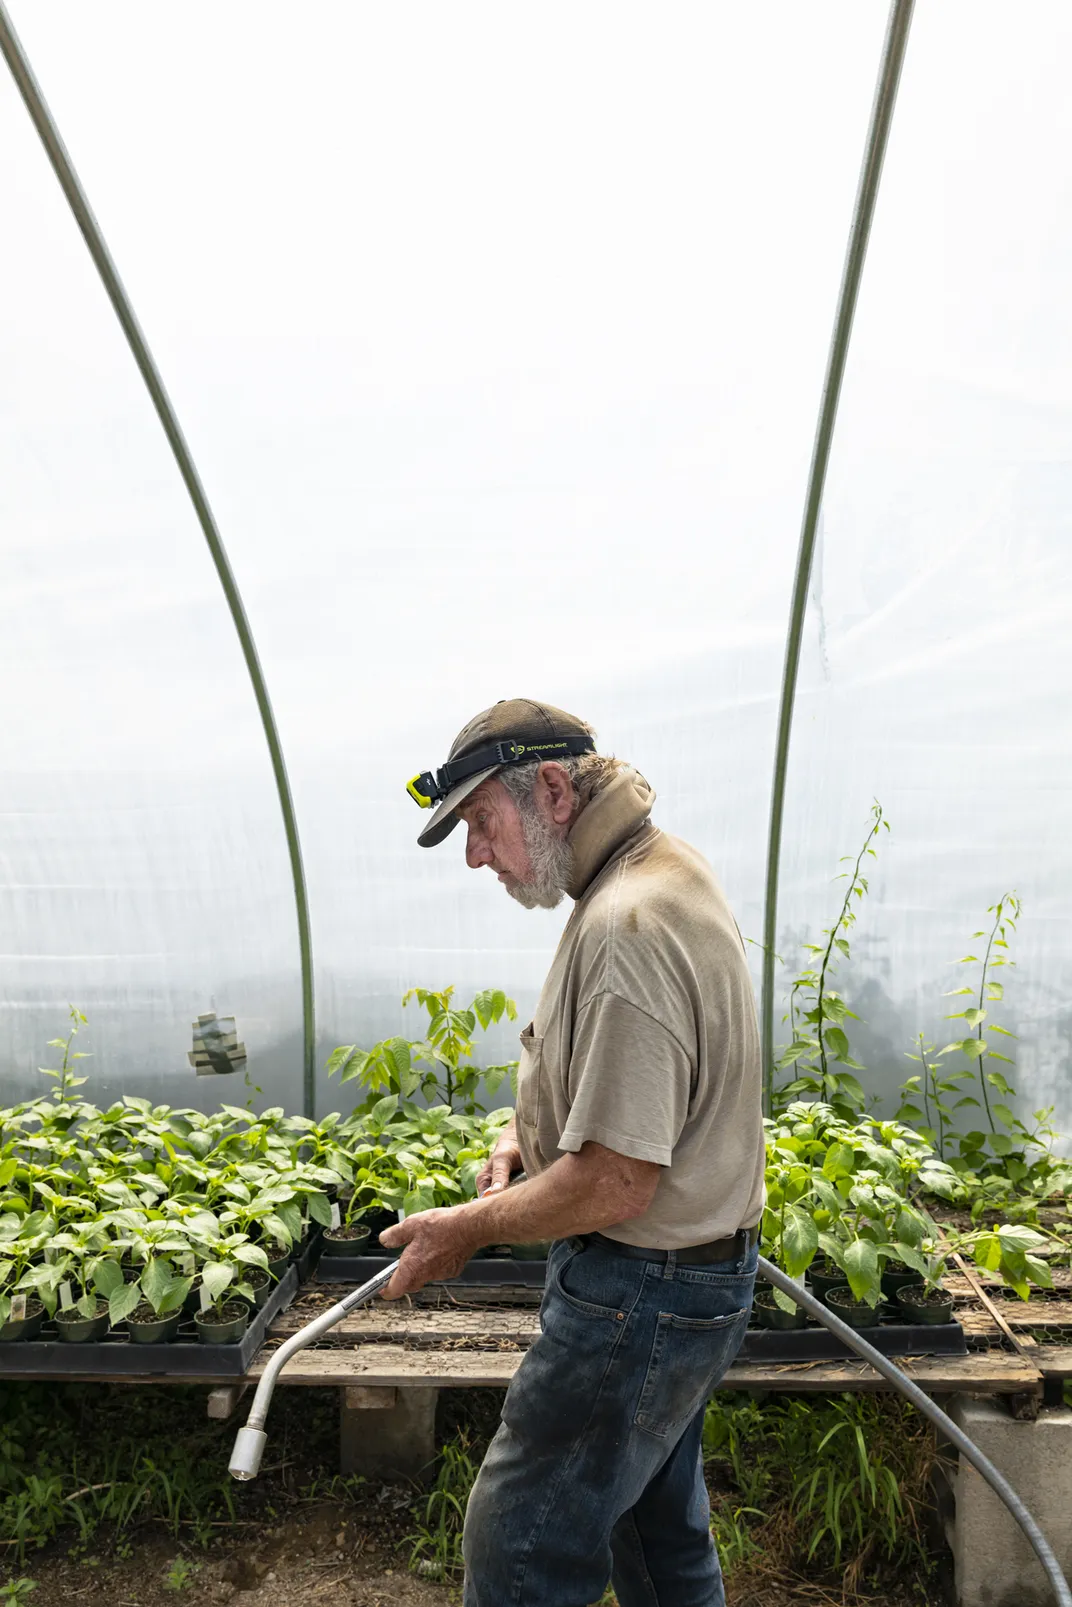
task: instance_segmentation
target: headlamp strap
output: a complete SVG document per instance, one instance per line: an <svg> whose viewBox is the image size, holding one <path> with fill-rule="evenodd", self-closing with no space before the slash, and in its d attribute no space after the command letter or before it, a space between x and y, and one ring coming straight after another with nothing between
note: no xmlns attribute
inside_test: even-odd
<svg viewBox="0 0 1072 1607"><path fill-rule="evenodd" d="M520 763L558 759L596 751L593 739L586 735L576 735L560 739L521 743L513 739L507 739L487 745L443 765L435 774L427 771L407 784L407 790L422 807L430 807L443 799L459 783L480 771Z"/></svg>

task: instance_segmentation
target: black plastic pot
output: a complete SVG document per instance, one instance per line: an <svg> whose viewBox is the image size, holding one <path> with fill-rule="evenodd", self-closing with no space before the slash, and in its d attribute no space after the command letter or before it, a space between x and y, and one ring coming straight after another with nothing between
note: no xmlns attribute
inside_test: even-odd
<svg viewBox="0 0 1072 1607"><path fill-rule="evenodd" d="M251 1267L243 1273L243 1281L252 1288L254 1297L253 1304L255 1309L262 1309L267 1302L275 1285L269 1273L260 1267ZM236 1295L236 1298L245 1299L243 1295Z"/></svg>
<svg viewBox="0 0 1072 1607"><path fill-rule="evenodd" d="M371 1231L368 1225L363 1222L344 1227L325 1229L321 1241L321 1257L359 1256L365 1254Z"/></svg>
<svg viewBox="0 0 1072 1607"><path fill-rule="evenodd" d="M96 1316L85 1318L74 1306L69 1310L57 1309L54 1320L59 1338L67 1343L86 1343L101 1340L107 1334L110 1324L107 1305L98 1300Z"/></svg>
<svg viewBox="0 0 1072 1607"><path fill-rule="evenodd" d="M807 1321L807 1313L799 1306L788 1312L778 1305L772 1292L764 1290L754 1295L753 1310L759 1326L765 1329L783 1331L795 1330L805 1328Z"/></svg>
<svg viewBox="0 0 1072 1607"><path fill-rule="evenodd" d="M130 1341L139 1344L155 1344L172 1342L177 1336L184 1314L182 1309L163 1317L158 1317L150 1304L143 1302L125 1320Z"/></svg>
<svg viewBox="0 0 1072 1607"><path fill-rule="evenodd" d="M18 1320L9 1319L0 1326L0 1341L32 1340L37 1336L43 1324L46 1313L42 1302L35 1298L26 1301L26 1317Z"/></svg>
<svg viewBox="0 0 1072 1607"><path fill-rule="evenodd" d="M880 1321L880 1313L877 1305L873 1307L866 1302L858 1300L847 1285L843 1288L831 1289L826 1300L829 1309L850 1326L858 1330L876 1326Z"/></svg>
<svg viewBox="0 0 1072 1607"><path fill-rule="evenodd" d="M848 1287L846 1275L836 1265L829 1270L822 1264L813 1263L807 1274L811 1289L816 1298L826 1303L829 1292L836 1288Z"/></svg>
<svg viewBox="0 0 1072 1607"><path fill-rule="evenodd" d="M234 1344L240 1341L249 1323L250 1309L246 1301L234 1299L226 1302L218 1312L212 1307L203 1312L198 1312L195 1318L199 1339L202 1344Z"/></svg>
<svg viewBox="0 0 1072 1607"><path fill-rule="evenodd" d="M900 1289L913 1286L923 1286L923 1276L916 1271L897 1263L887 1265L881 1275L881 1287L883 1295L891 1302L895 1302Z"/></svg>
<svg viewBox="0 0 1072 1607"><path fill-rule="evenodd" d="M954 1298L951 1292L941 1289L926 1289L921 1286L911 1286L898 1291L897 1298L903 1320L912 1324L935 1325L952 1321Z"/></svg>
<svg viewBox="0 0 1072 1607"><path fill-rule="evenodd" d="M372 1209L363 1213L357 1220L360 1225L368 1227L372 1243L378 1246L379 1242L379 1235L388 1228L397 1224L398 1218L397 1213L384 1209Z"/></svg>
<svg viewBox="0 0 1072 1607"><path fill-rule="evenodd" d="M290 1250L283 1250L277 1245L265 1246L268 1256L268 1271L275 1280L281 1279L291 1263L292 1255Z"/></svg>

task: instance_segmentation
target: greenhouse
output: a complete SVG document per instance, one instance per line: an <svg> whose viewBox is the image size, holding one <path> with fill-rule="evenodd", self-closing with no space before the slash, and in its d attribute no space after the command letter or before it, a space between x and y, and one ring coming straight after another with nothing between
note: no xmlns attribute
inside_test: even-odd
<svg viewBox="0 0 1072 1607"><path fill-rule="evenodd" d="M1072 13L1056 0L845 0L586 5L157 4L0 0L0 179L7 311L0 376L0 618L6 667L0 1039L0 1607L116 1602L358 1607L845 1604L1016 1607L1071 1600L1072 1288L1072 317Z"/></svg>

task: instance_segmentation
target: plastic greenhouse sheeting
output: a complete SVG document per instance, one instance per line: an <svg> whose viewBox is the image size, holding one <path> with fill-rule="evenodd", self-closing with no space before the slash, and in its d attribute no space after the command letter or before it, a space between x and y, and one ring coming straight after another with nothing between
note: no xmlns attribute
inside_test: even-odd
<svg viewBox="0 0 1072 1607"><path fill-rule="evenodd" d="M658 822L694 841L716 864L747 936L761 937L766 822L784 635L812 435L886 13L878 0L823 5L343 6L112 4L104 12L21 3L10 9L156 355L217 514L260 650L291 775L310 888L320 1050L406 1028L398 999L407 985L503 986L530 1009L566 912L526 913L464 867L460 837L424 853L404 779L442 759L457 727L498 696L541 696L591 718L607 748L635 761L659 791ZM1072 249L1072 18L1061 5L947 4L916 10L834 441L808 620L789 774L778 948L790 967L834 907L836 858L858 846L874 795L892 820L841 984L866 1020L858 1035L872 1086L895 1089L916 1030L944 1043L952 961L1007 886L1026 904L1006 1000L1022 1094L1072 1128L1068 799L1072 493L1069 284ZM301 1000L293 891L266 745L232 625L200 532L120 331L10 77L0 76L0 184L6 308L0 364L1 633L5 665L0 1062L24 1094L71 999L89 1014L94 1088L204 1104L234 1088L190 1071L191 1021L204 1010L234 1016L266 1100L301 1105Z"/></svg>

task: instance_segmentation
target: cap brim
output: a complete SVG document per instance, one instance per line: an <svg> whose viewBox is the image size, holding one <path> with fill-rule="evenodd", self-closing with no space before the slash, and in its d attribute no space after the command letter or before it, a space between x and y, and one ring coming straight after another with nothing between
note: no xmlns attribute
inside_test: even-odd
<svg viewBox="0 0 1072 1607"><path fill-rule="evenodd" d="M468 777L449 793L437 807L427 825L418 836L418 844L423 847L436 846L446 838L458 823L457 807L487 779L498 772L501 766L495 765Z"/></svg>

